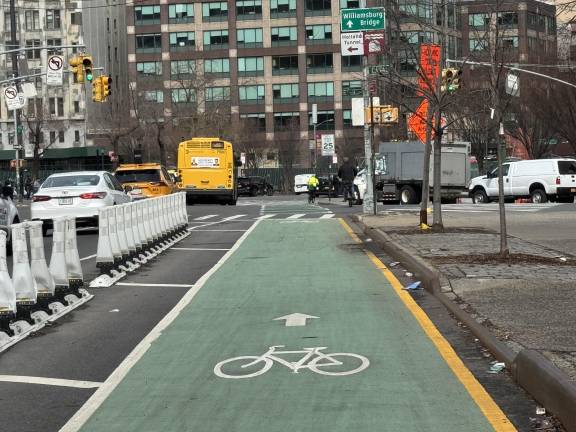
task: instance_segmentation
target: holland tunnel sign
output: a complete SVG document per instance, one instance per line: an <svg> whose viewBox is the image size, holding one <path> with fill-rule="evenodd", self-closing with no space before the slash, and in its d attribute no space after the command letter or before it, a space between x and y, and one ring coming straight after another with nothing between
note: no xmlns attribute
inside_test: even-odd
<svg viewBox="0 0 576 432"><path fill-rule="evenodd" d="M356 31L375 30L383 30L385 27L385 17L384 8L357 8L353 9L341 9L341 31L344 32Z"/></svg>

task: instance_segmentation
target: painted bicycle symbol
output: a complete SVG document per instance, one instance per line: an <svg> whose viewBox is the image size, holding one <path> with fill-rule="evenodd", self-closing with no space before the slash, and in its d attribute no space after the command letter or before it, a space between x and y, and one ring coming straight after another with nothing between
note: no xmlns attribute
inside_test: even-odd
<svg viewBox="0 0 576 432"><path fill-rule="evenodd" d="M315 347L294 351L281 351L276 349L284 348L284 344L270 347L267 352L259 356L241 356L227 359L217 364L214 368L214 372L218 377L231 379L250 378L261 375L270 370L275 362L287 367L297 374L300 369L307 369L318 374L332 376L341 376L350 375L360 372L368 367L370 363L366 357L351 353L322 353L328 347ZM289 361L279 356L285 355L294 357L299 354L303 356L297 361Z"/></svg>

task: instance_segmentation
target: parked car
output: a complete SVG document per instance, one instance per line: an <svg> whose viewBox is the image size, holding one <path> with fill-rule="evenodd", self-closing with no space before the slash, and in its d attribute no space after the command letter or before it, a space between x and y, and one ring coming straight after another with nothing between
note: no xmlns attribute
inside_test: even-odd
<svg viewBox="0 0 576 432"><path fill-rule="evenodd" d="M11 225L20 222L19 214L16 206L11 199L7 197L2 194L0 197L0 229L5 231L7 234L7 254L11 255L12 251L11 242Z"/></svg>
<svg viewBox="0 0 576 432"><path fill-rule="evenodd" d="M550 200L560 202L569 203L573 202L576 195L576 159L541 159L537 160L514 161L503 164L504 195L506 199L529 198L535 203L545 203ZM484 203L498 199L499 192L498 181L498 167L485 175L473 178L468 187L470 195L475 203Z"/></svg>
<svg viewBox="0 0 576 432"><path fill-rule="evenodd" d="M338 192L335 188L334 179L333 181L334 175L330 175L328 176L318 176L319 186L317 191L317 195L325 195L329 196L334 197L338 196Z"/></svg>
<svg viewBox="0 0 576 432"><path fill-rule="evenodd" d="M251 196L264 195L273 195L274 190L272 185L266 181L263 177L253 176L247 177L238 177L238 196L245 195Z"/></svg>
<svg viewBox="0 0 576 432"><path fill-rule="evenodd" d="M175 192L177 188L172 177L166 169L161 165L157 163L145 163L141 164L123 164L118 167L114 174L116 178L123 186L130 186L131 190L128 193L134 200L166 195L170 194Z"/></svg>
<svg viewBox="0 0 576 432"><path fill-rule="evenodd" d="M295 176L294 181L294 191L296 195L298 195L302 193L308 193L308 181L313 174L300 174Z"/></svg>
<svg viewBox="0 0 576 432"><path fill-rule="evenodd" d="M98 226L98 209L131 201L120 182L110 173L102 171L83 171L65 173L53 174L46 179L32 199L31 210L31 220L43 220L43 234L46 235L47 231L52 228L52 218L60 216L75 216L78 226Z"/></svg>

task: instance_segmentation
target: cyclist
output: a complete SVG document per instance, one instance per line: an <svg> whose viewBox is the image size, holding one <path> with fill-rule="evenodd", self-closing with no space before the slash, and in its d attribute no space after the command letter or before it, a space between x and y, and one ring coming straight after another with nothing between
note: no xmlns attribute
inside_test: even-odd
<svg viewBox="0 0 576 432"><path fill-rule="evenodd" d="M317 191L319 185L319 181L315 174L313 174L309 179L307 184L308 188L308 195L309 193L308 202L312 204L315 200L316 191Z"/></svg>
<svg viewBox="0 0 576 432"><path fill-rule="evenodd" d="M353 182L357 174L357 170L352 164L347 157L344 157L344 163L340 167L338 173L338 177L342 180L343 193L344 197L343 201L347 201L349 198L352 199L354 198L354 186Z"/></svg>

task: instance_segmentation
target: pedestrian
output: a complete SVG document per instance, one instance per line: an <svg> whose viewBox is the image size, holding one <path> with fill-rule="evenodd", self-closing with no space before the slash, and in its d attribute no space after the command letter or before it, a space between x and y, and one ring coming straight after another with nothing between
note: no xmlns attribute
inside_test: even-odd
<svg viewBox="0 0 576 432"><path fill-rule="evenodd" d="M29 176L28 175L25 182L26 198L26 199L30 199L30 197L32 193L32 187L33 183L31 177Z"/></svg>
<svg viewBox="0 0 576 432"><path fill-rule="evenodd" d="M10 180L6 180L2 189L2 195L7 198L10 198L13 202L14 198L14 189L11 184Z"/></svg>
<svg viewBox="0 0 576 432"><path fill-rule="evenodd" d="M353 183L358 171L352 164L347 157L344 157L343 163L340 167L338 172L338 176L341 180L344 194L343 201L347 201L349 193L354 198L354 185Z"/></svg>
<svg viewBox="0 0 576 432"><path fill-rule="evenodd" d="M33 183L33 192L34 194L37 193L41 185L41 181L40 183L39 179L35 179Z"/></svg>

